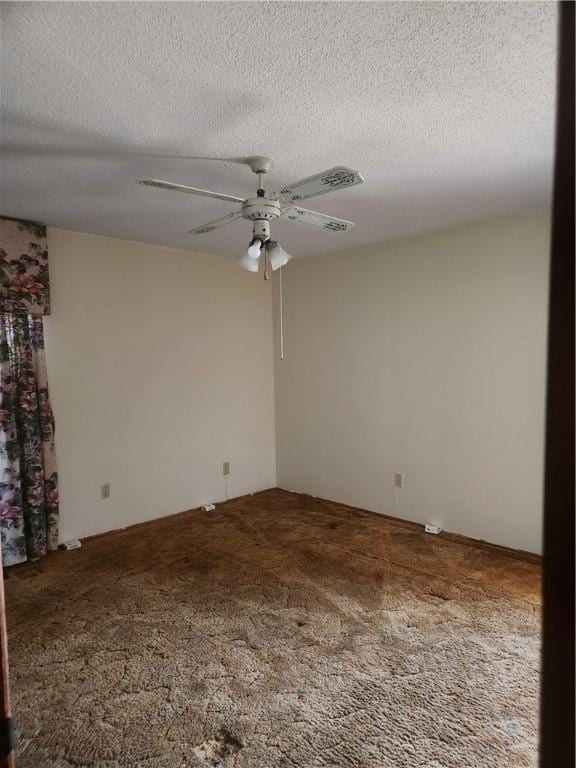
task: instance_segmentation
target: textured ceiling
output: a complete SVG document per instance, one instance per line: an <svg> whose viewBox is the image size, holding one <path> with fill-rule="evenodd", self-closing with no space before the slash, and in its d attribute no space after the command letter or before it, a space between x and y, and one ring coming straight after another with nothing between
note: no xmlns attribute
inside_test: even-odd
<svg viewBox="0 0 576 768"><path fill-rule="evenodd" d="M547 203L550 191L554 111L556 4L533 2L267 2L3 3L2 8L2 214L36 219L58 227L207 252L236 253L247 243L251 226L244 220L207 235L189 236L186 231L235 209L233 204L139 186L138 178L154 177L242 196L253 194L255 177L244 167L142 156L157 153L224 155L265 154L275 159L271 188L341 163L359 169L367 179L364 185L306 201L307 207L357 222L349 233L328 233L285 222L275 223L273 230L288 251L300 255L346 249Z"/></svg>

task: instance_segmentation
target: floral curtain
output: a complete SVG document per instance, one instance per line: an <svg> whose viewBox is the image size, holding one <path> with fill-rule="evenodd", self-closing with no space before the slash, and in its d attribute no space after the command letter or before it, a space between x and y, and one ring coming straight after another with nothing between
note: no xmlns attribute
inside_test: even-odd
<svg viewBox="0 0 576 768"><path fill-rule="evenodd" d="M0 219L0 531L2 542L2 559L5 566L39 558L58 545L58 489L54 443L54 422L48 394L42 315L49 312L48 270L45 228L38 224Z"/></svg>
<svg viewBox="0 0 576 768"><path fill-rule="evenodd" d="M32 314L50 314L48 255L45 226L32 222L0 218L0 312Z"/></svg>

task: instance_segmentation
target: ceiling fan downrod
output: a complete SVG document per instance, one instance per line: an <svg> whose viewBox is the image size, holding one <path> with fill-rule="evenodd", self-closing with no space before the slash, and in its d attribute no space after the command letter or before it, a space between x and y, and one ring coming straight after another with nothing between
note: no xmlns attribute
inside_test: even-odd
<svg viewBox="0 0 576 768"><path fill-rule="evenodd" d="M268 158L261 156L251 156L245 158L245 162L257 176L257 190L255 198L248 198L242 205L242 217L253 221L253 237L250 245L251 249L259 241L261 254L263 258L263 270L264 280L270 280L270 258L268 253L267 244L270 240L270 221L282 214L280 203L275 200L267 199L264 187L264 176L272 168L272 161Z"/></svg>

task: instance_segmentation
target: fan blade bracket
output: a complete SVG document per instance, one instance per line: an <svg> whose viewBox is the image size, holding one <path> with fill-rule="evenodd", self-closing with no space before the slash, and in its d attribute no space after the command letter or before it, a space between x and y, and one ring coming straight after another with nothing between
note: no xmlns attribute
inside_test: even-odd
<svg viewBox="0 0 576 768"><path fill-rule="evenodd" d="M219 199L232 202L238 202L243 203L245 199L240 197L230 195L188 186L165 181L156 179L146 179L138 181L141 185L181 192Z"/></svg>
<svg viewBox="0 0 576 768"><path fill-rule="evenodd" d="M283 210L281 218L284 218L290 221L302 224L326 231L333 232L342 232L350 230L354 226L353 222L332 217L318 212L305 209L295 206L288 206L283 206Z"/></svg>
<svg viewBox="0 0 576 768"><path fill-rule="evenodd" d="M235 212L231 212L225 216L207 223L188 231L188 234L204 234L209 233L219 228L224 226L230 222L237 219L242 218L242 211L237 211Z"/></svg>
<svg viewBox="0 0 576 768"><path fill-rule="evenodd" d="M295 201L305 199L359 184L364 183L364 179L359 172L343 166L338 166L285 186L275 192L272 196L282 200Z"/></svg>

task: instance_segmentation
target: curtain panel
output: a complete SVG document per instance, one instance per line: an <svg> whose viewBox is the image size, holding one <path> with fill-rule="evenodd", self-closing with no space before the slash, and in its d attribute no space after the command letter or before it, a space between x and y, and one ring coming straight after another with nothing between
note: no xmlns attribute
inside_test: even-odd
<svg viewBox="0 0 576 768"><path fill-rule="evenodd" d="M0 526L2 537L3 565L8 566L30 559L37 559L58 546L58 491L54 441L54 421L49 401L43 335L43 317L36 315L16 315L0 314L0 383L1 387L0 426Z"/></svg>
<svg viewBox="0 0 576 768"><path fill-rule="evenodd" d="M50 313L48 257L46 227L39 223L0 218L0 313L36 314L45 315Z"/></svg>
<svg viewBox="0 0 576 768"><path fill-rule="evenodd" d="M50 312L46 227L39 224L0 218L0 528L3 566L8 566L39 558L58 545L58 484L54 444L54 421L49 399L43 332L43 315Z"/></svg>

